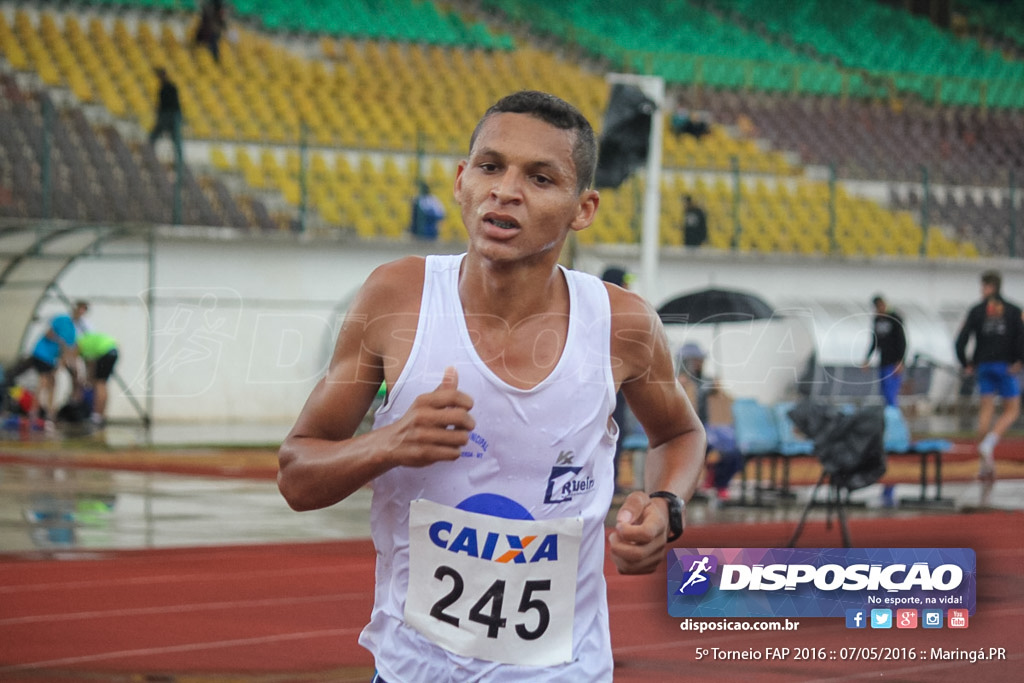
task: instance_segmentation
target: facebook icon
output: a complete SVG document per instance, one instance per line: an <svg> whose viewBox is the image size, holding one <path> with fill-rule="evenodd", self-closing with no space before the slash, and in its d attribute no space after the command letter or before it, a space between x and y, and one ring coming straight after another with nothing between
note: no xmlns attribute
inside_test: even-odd
<svg viewBox="0 0 1024 683"><path fill-rule="evenodd" d="M862 629L867 627L866 611L862 609L846 609L846 628Z"/></svg>

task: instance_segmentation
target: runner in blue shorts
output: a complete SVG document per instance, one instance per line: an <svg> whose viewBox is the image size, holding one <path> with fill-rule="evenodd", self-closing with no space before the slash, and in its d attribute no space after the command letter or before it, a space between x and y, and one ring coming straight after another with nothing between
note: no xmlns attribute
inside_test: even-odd
<svg viewBox="0 0 1024 683"><path fill-rule="evenodd" d="M977 449L981 460L978 477L987 480L995 479L994 449L1003 434L1016 420L1020 411L1020 385L1017 376L1024 360L1024 324L1021 308L1005 300L1001 297L1001 275L995 271L987 271L981 277L982 301L970 309L956 341L956 353L965 373L976 375L980 396L978 434L982 437ZM994 423L996 395L1002 398L1002 412ZM966 352L968 343L973 336L975 343L972 359L968 360Z"/></svg>
<svg viewBox="0 0 1024 683"><path fill-rule="evenodd" d="M872 340L864 361L863 366L868 366L875 351L879 352L879 371L880 389L887 406L897 406L904 373L904 359L907 348L907 342L903 320L897 312L890 309L882 296L877 295L871 299L875 312L872 324Z"/></svg>
<svg viewBox="0 0 1024 683"><path fill-rule="evenodd" d="M904 324L901 316L894 310L890 309L882 295L875 295L872 300L875 313L872 323L872 340L862 367L868 367L872 357L877 349L879 357L878 375L881 393L887 406L898 407L898 400L904 376L904 361L908 344ZM883 504L890 507L894 504L894 484L885 484L883 491Z"/></svg>

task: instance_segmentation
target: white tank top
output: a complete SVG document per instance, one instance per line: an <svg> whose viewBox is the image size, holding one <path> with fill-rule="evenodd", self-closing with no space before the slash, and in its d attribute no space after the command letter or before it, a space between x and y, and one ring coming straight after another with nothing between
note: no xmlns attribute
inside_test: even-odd
<svg viewBox="0 0 1024 683"><path fill-rule="evenodd" d="M611 680L613 666L608 623L607 593L604 577L604 524L613 493L613 461L617 427L609 420L616 401L610 361L610 303L604 284L593 276L562 268L568 286L570 305L568 333L563 351L547 378L527 391L508 385L486 366L471 342L458 293L459 271L463 256L428 256L417 330L408 361L375 419L375 430L399 420L417 396L437 388L448 365L458 369L459 389L473 398L476 425L460 459L423 468L396 467L372 482L371 530L377 553L375 602L370 622L360 635L360 643L373 653L380 676L391 683L407 681L563 681L570 683ZM410 584L410 503L418 499L496 517L533 520L582 519L571 641L571 658L565 663L546 667L524 666L457 654L438 645L407 624L403 615ZM539 615L531 609L517 616L521 595L515 594L504 599L502 638L517 618L533 629ZM493 614L494 603L483 603L484 615ZM430 576L412 578L429 582L439 580ZM464 596L471 606L478 596Z"/></svg>

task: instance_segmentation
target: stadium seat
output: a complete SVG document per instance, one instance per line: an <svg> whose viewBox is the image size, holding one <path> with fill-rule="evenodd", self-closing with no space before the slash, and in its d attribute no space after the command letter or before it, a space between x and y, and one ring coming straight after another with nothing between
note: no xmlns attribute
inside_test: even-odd
<svg viewBox="0 0 1024 683"><path fill-rule="evenodd" d="M168 0L112 0L104 5L163 10L139 22L132 14L78 14L55 6L36 13L19 8L0 19L3 56L36 72L43 82L69 88L82 101L101 104L114 116L134 120L144 130L153 125L154 65L168 65L178 82L185 111L186 137L226 143L255 142L295 148L301 142L326 149L362 149L386 157L394 153L464 154L465 134L498 93L525 86L549 89L571 99L593 122L600 123L608 95L603 78L536 47L493 44L500 31L431 2L404 0L381 9L365 0L350 3L351 23L311 2L238 3L237 13L283 29L320 31L300 55L273 34L236 24L216 64L206 50L194 50L187 39L195 8ZM728 250L739 226L743 249L812 253L830 250L827 188L820 182L808 197L784 195L780 183L766 183L752 200L742 191L734 200L728 177L735 163L743 173L785 176L797 173L781 150L798 148L799 140L764 150L752 135L716 124L704 138L676 137L666 127L664 158L666 175L704 171L720 175L705 203L710 217L709 246ZM790 89L806 77L820 93L849 94L855 79L831 65L822 65L741 30L728 18L695 7L690 22L671 26L664 55L641 55L641 63L675 71L679 79L718 84L721 90L705 90L700 97L716 103L732 88L770 92ZM839 195L836 248L843 254L917 255L924 237L920 228L889 211L872 211L872 203ZM560 15L536 1L515 8L504 0L482 3L483 7L504 7L524 20L547 18L594 49L646 46L638 18L625 12L620 23L601 30L578 23L595 0L585 0ZM848 136L862 113L832 109L843 116L835 125L824 116L807 120L800 115L835 99L822 97L811 105L768 98L769 110L750 111L752 120L776 114L795 131L860 151L862 138ZM991 98L1004 98L1009 90L1000 79L1012 78L1016 67L997 64L970 46L950 62L951 76L937 87L956 101L967 101L980 72L992 80ZM637 207L626 189L604 191L603 215L585 240L636 242ZM934 258L970 257L979 248L931 225L925 253ZM679 245L678 191L664 186L659 229L663 245ZM253 173L238 166L243 175L261 178L262 188L294 197L295 173ZM890 111L878 106L870 112L878 132L897 128ZM939 82L915 75L899 75L899 88L920 90ZM850 163L868 172L878 154L856 152ZM770 16L770 31L780 31L798 19ZM765 13L756 3L724 1L760 17ZM898 131L885 140L906 157ZM829 31L807 32L808 39L829 41ZM904 54L903 47L887 46L886 60ZM847 10L824 7L824 16L841 16ZM690 46L683 56L667 54L680 46ZM819 0L801 0L801 6L821 7ZM431 181L450 184L450 172ZM1002 134L1004 124L997 118L991 126ZM981 173L976 164L963 166L973 174ZM857 237L856 225L869 226ZM432 34L439 21L447 27ZM327 204L319 194L310 201Z"/></svg>
<svg viewBox="0 0 1024 683"><path fill-rule="evenodd" d="M913 440L908 426L901 410L895 406L886 406L884 411L885 425L883 437L884 448L889 458L910 455L917 456L920 460L920 492L918 497L901 501L921 505L934 505L947 506L953 502L942 498L942 456L952 448L951 442L943 439L935 439ZM928 457L934 458L935 484L935 493L933 497L927 496L928 476Z"/></svg>
<svg viewBox="0 0 1024 683"><path fill-rule="evenodd" d="M750 459L755 461L754 505L761 505L763 492L772 488L762 486L762 460L767 459L774 461L781 456L779 450L780 442L778 429L771 411L765 406L752 398L736 398L732 404L732 413L737 447L742 455L744 464L741 470L741 504L747 504L747 485L746 464Z"/></svg>

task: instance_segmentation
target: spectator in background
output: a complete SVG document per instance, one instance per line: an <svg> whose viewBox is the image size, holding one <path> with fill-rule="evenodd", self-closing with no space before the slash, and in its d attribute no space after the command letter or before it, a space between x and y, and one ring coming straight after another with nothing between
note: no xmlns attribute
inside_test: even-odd
<svg viewBox="0 0 1024 683"><path fill-rule="evenodd" d="M193 44L205 46L210 52L215 62L219 62L219 43L226 29L226 11L222 0L206 0L201 4L199 22L197 26L194 38Z"/></svg>
<svg viewBox="0 0 1024 683"><path fill-rule="evenodd" d="M423 181L419 181L419 195L413 200L410 230L413 235L421 239L434 240L438 237L438 225L446 214L443 204L436 196L432 194L429 185Z"/></svg>
<svg viewBox="0 0 1024 683"><path fill-rule="evenodd" d="M692 196L686 195L684 198L684 206L683 229L684 245L688 247L699 247L707 241L708 235L706 214L703 208L702 208L694 202Z"/></svg>
<svg viewBox="0 0 1024 683"><path fill-rule="evenodd" d="M182 114L178 90L164 68L158 66L154 71L159 80L159 87L156 114L156 122L149 136L150 145L155 145L156 140L163 134L168 134L171 138L177 154L180 149L181 137Z"/></svg>
<svg viewBox="0 0 1024 683"><path fill-rule="evenodd" d="M28 413L33 422L41 417L41 410L48 429L53 427L52 421L55 415L55 398L56 372L63 359L75 353L79 324L89 307L87 302L80 300L75 303L71 314L60 314L51 319L46 331L34 346L31 355L20 360L7 374L7 381L13 385L20 376L30 369L35 369L39 376L39 383L36 393L36 400Z"/></svg>
<svg viewBox="0 0 1024 683"><path fill-rule="evenodd" d="M672 131L677 135L682 135L686 134L698 139L710 133L710 129L709 116L707 112L697 111L693 111L686 107L680 104L676 109L672 116L671 123Z"/></svg>
<svg viewBox="0 0 1024 683"><path fill-rule="evenodd" d="M901 316L895 311L889 309L887 303L881 295L877 295L871 300L875 310L872 327L872 340L862 367L868 367L876 349L879 354L879 368L878 372L881 393L887 406L898 407L898 400L904 375L904 363L907 347L905 329ZM894 484L884 484L882 496L883 505L890 507L895 506Z"/></svg>
<svg viewBox="0 0 1024 683"><path fill-rule="evenodd" d="M704 377L705 353L698 344L689 341L679 350L677 378L694 406L707 434L706 476L703 488L709 491L713 489L718 500L723 501L729 498L728 487L732 478L742 467L743 457L737 446L731 411L732 400L728 393L715 381Z"/></svg>
<svg viewBox="0 0 1024 683"><path fill-rule="evenodd" d="M118 359L118 343L111 335L90 331L81 335L77 342L79 354L86 365L86 374L85 385L92 389L92 407L90 420L95 426L105 426L108 395L107 383L113 372Z"/></svg>
<svg viewBox="0 0 1024 683"><path fill-rule="evenodd" d="M980 457L979 478L989 480L995 479L994 450L1001 437L1017 418L1020 411L1020 384L1017 376L1024 360L1024 325L1021 308L1003 299L1001 293L1001 275L996 271L986 271L981 277L982 301L970 309L956 341L957 357L966 374L975 375L980 395L978 434L982 437L977 448ZM994 423L996 393L1002 398L1002 413ZM973 336L975 343L972 359L968 359L965 349Z"/></svg>
<svg viewBox="0 0 1024 683"><path fill-rule="evenodd" d="M868 367L876 349L879 354L879 376L881 392L887 406L897 406L904 373L904 363L907 346L907 342L903 320L897 312L889 309L887 303L882 296L877 295L871 300L875 310L872 327L872 340L862 367Z"/></svg>

